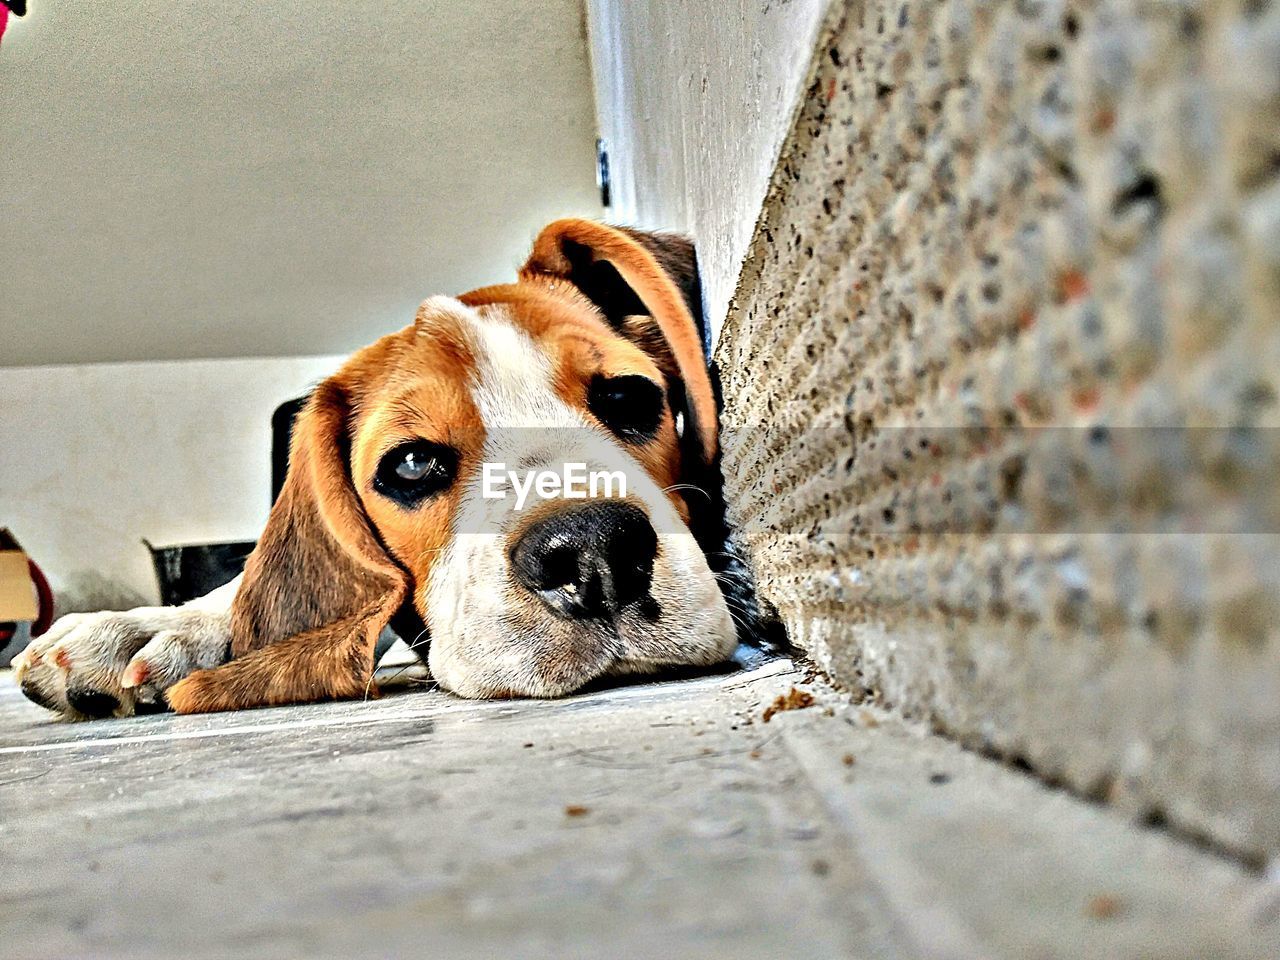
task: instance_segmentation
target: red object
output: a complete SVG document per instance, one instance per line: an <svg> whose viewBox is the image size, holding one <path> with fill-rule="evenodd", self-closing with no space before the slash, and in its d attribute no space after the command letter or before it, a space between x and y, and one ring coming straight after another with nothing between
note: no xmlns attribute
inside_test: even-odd
<svg viewBox="0 0 1280 960"><path fill-rule="evenodd" d="M31 635L33 639L45 633L52 624L54 617L54 601L51 589L42 571L34 562L28 559L29 573L37 595L38 607L38 615L31 627ZM9 644L16 632L17 624L12 622L0 622L0 650Z"/></svg>
<svg viewBox="0 0 1280 960"><path fill-rule="evenodd" d="M2 4L0 4L0 39L2 39L6 28L9 16L9 9Z"/></svg>
<svg viewBox="0 0 1280 960"><path fill-rule="evenodd" d="M37 593L39 613L32 625L31 634L33 638L41 635L47 631L52 624L54 617L54 598L48 582L43 573L33 560L28 559L30 577Z"/></svg>

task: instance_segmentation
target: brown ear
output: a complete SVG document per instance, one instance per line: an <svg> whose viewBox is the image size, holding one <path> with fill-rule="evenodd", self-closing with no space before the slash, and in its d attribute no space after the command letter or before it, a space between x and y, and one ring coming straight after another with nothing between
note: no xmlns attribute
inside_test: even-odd
<svg viewBox="0 0 1280 960"><path fill-rule="evenodd" d="M703 348L703 338L697 319L700 313L696 264L691 241L673 234L653 234L576 219L562 219L549 224L536 238L532 253L520 273L522 279L550 278L568 280L596 305L615 329L626 330L627 318L641 313L652 317L677 368L687 403L690 423L686 426L697 437L704 462L713 462L717 447L717 413Z"/></svg>
<svg viewBox="0 0 1280 960"><path fill-rule="evenodd" d="M350 404L345 390L336 377L320 385L299 415L292 442L288 474L259 543L250 556L232 610L232 660L223 666L194 673L168 690L169 704L180 712L198 712L356 696L369 689L376 639L407 595L407 576L384 551L356 496L348 466Z"/></svg>

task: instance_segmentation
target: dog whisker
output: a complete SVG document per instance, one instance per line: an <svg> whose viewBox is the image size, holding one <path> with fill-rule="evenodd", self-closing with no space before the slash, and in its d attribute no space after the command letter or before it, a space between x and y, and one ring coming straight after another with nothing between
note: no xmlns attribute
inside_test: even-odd
<svg viewBox="0 0 1280 960"><path fill-rule="evenodd" d="M411 642L405 645L408 650L413 650L422 645L430 642L430 636L429 629L423 629ZM364 701L368 700L377 670L377 665L375 664L369 675L363 697ZM395 679L415 664L408 664L385 679L390 680Z"/></svg>
<svg viewBox="0 0 1280 960"><path fill-rule="evenodd" d="M666 493L678 491L691 491L700 493L706 498L708 502L713 502L711 495L704 489L695 485L677 483L663 488L662 492Z"/></svg>

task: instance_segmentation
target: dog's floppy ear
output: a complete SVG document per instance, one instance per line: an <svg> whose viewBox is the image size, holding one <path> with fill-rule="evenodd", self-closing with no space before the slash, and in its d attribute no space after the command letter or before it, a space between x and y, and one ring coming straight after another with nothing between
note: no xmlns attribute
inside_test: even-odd
<svg viewBox="0 0 1280 960"><path fill-rule="evenodd" d="M181 712L196 712L355 696L368 689L377 637L406 597L409 579L383 549L361 506L351 480L348 463L350 402L345 386L335 377L318 387L300 414L294 429L288 475L258 545L249 558L232 610L232 660L223 666L194 673L168 691L169 704Z"/></svg>
<svg viewBox="0 0 1280 960"><path fill-rule="evenodd" d="M350 403L345 387L333 378L319 385L299 415L291 445L290 462L286 480L259 544L246 565L244 579L233 608L236 655L350 618L382 610L387 593L404 592L406 574L391 560L371 527L355 491L348 467Z"/></svg>
<svg viewBox="0 0 1280 960"><path fill-rule="evenodd" d="M548 278L569 281L601 310L609 324L623 333L628 331L629 319L639 314L651 317L674 364L689 412L686 429L698 438L701 457L708 464L714 460L717 447L717 411L705 357L696 265L692 245L687 239L671 234L653 234L577 219L562 219L549 224L536 238L532 253L520 273L522 279Z"/></svg>

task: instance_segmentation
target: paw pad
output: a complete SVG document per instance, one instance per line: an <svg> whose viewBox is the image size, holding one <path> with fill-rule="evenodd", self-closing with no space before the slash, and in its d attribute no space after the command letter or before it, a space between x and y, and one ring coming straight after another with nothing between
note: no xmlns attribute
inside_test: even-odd
<svg viewBox="0 0 1280 960"><path fill-rule="evenodd" d="M120 702L116 697L102 691L86 688L72 688L67 689L66 694L69 705L76 711L88 717L95 718L101 718L111 716L120 706Z"/></svg>

